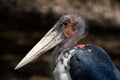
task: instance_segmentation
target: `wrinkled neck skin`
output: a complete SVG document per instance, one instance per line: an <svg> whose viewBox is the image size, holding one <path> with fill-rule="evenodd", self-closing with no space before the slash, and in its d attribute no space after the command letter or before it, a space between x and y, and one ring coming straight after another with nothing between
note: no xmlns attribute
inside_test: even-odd
<svg viewBox="0 0 120 80"><path fill-rule="evenodd" d="M50 58L50 65L51 75L53 75L53 72L56 66L56 61L58 57L61 53L61 51L66 50L64 49L75 47L73 46L77 45L78 41L82 38L85 36L81 36L83 37L77 35L76 36L69 38L71 39L68 38L66 39L58 45L57 45L52 53L51 57Z"/></svg>
<svg viewBox="0 0 120 80"><path fill-rule="evenodd" d="M75 44L74 42L73 45L70 45L71 47L66 46L70 43L72 43L70 41L66 43L67 44L62 43L56 46L53 52L52 53L51 57L50 58L50 64L51 76L52 80L54 80L54 76L53 78L54 74L53 73L56 66L56 61L59 55L61 55L61 52L66 49L69 48L71 48L77 44L77 40ZM62 46L60 45L65 44Z"/></svg>
<svg viewBox="0 0 120 80"><path fill-rule="evenodd" d="M68 48L73 48L76 44L77 46L78 41L82 38L86 36L87 32L86 34L87 30L86 32L85 28L82 29L80 28L76 30L72 36L68 38L64 36L63 37L64 41L63 39L63 42L62 42L56 46L50 58L50 67L52 75L53 75L53 72L56 66L56 63L57 57L62 53L60 52ZM82 30L82 31L81 32L81 30ZM85 31L85 32L84 33L84 31Z"/></svg>

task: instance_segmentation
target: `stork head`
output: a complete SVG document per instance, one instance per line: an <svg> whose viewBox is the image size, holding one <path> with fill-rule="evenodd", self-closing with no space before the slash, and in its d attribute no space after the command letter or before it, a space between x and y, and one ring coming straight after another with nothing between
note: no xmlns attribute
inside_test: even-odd
<svg viewBox="0 0 120 80"><path fill-rule="evenodd" d="M22 60L22 61L14 68L17 69L27 64L35 59L44 53L57 45L60 45L60 49L58 50L62 50L66 48L71 47L75 45L76 45L80 38L84 37L87 31L86 32L87 27L85 22L84 19L77 15L69 14L67 15L65 15L61 17L53 27L53 28L49 30L47 34L34 46L30 51Z"/></svg>

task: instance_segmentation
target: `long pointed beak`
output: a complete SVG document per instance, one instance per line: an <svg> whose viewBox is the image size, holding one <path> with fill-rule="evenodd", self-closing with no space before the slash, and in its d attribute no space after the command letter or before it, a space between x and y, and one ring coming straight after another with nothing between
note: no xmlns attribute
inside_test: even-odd
<svg viewBox="0 0 120 80"><path fill-rule="evenodd" d="M20 68L25 65L29 63L40 56L41 55L55 46L61 42L62 42L63 38L62 37L62 32L59 32L56 30L55 29L56 26L54 27L49 31L48 32L37 44L33 47L30 51L21 61L15 68L16 69Z"/></svg>

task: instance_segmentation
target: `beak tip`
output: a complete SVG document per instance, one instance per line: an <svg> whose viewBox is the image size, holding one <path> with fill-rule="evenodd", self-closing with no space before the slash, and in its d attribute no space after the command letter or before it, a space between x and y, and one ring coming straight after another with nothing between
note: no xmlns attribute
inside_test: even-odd
<svg viewBox="0 0 120 80"><path fill-rule="evenodd" d="M19 69L17 66L13 69L15 70Z"/></svg>
<svg viewBox="0 0 120 80"><path fill-rule="evenodd" d="M24 59L15 67L15 71L16 70L22 67L28 63L24 61Z"/></svg>
<svg viewBox="0 0 120 80"><path fill-rule="evenodd" d="M52 48L61 42L63 41L61 40L63 40L61 36L62 35L62 31L61 33L58 33L56 30L55 32L53 27L38 43L31 49L28 53L21 61L15 68L15 70L19 69L20 68L34 60L44 53Z"/></svg>
<svg viewBox="0 0 120 80"><path fill-rule="evenodd" d="M22 67L23 66L19 63L14 69L16 70Z"/></svg>

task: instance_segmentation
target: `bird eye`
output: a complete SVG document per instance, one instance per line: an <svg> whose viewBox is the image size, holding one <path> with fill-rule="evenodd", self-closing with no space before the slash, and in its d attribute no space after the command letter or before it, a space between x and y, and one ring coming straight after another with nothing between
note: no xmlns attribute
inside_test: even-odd
<svg viewBox="0 0 120 80"><path fill-rule="evenodd" d="M70 23L66 22L62 25L66 26Z"/></svg>
<svg viewBox="0 0 120 80"><path fill-rule="evenodd" d="M62 29L65 29L69 24L70 23L66 22L62 24Z"/></svg>

